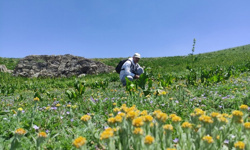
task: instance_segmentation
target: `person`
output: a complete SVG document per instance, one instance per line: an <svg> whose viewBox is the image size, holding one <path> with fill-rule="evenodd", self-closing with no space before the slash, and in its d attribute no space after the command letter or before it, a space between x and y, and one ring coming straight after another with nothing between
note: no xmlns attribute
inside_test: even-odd
<svg viewBox="0 0 250 150"><path fill-rule="evenodd" d="M143 69L138 63L141 57L139 53L135 53L132 58L129 58L122 66L120 73L120 79L124 87L126 84L126 77L131 81L135 79L138 79L140 76L144 71Z"/></svg>

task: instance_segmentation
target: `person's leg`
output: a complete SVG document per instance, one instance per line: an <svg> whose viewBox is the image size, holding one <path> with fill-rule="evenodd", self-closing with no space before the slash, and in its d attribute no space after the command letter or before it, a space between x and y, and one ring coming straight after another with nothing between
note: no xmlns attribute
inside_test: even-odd
<svg viewBox="0 0 250 150"><path fill-rule="evenodd" d="M140 75L144 72L143 68L138 68L136 74Z"/></svg>
<svg viewBox="0 0 250 150"><path fill-rule="evenodd" d="M125 85L126 87L126 78L125 80L126 77L126 76L122 78L121 81L124 87ZM127 76L127 77L131 82L133 79L133 77L131 76Z"/></svg>

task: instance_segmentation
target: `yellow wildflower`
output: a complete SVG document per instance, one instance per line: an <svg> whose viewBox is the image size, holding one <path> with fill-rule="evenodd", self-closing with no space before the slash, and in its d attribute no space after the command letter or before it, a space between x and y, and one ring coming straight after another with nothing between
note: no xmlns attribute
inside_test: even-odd
<svg viewBox="0 0 250 150"><path fill-rule="evenodd" d="M169 118L168 117L166 113L159 112L161 113L156 114L156 118L161 121L163 122L167 122L165 121Z"/></svg>
<svg viewBox="0 0 250 150"><path fill-rule="evenodd" d="M153 119L154 118L150 115L146 115L144 118L145 122L151 122Z"/></svg>
<svg viewBox="0 0 250 150"><path fill-rule="evenodd" d="M139 116L138 115L135 111L129 111L126 116L127 118L132 120L137 117L135 116Z"/></svg>
<svg viewBox="0 0 250 150"><path fill-rule="evenodd" d="M101 133L100 138L102 140L107 139L114 136L113 130L111 128L107 128L106 130Z"/></svg>
<svg viewBox="0 0 250 150"><path fill-rule="evenodd" d="M225 117L221 116L217 117L219 121L224 123L228 123L228 121Z"/></svg>
<svg viewBox="0 0 250 150"><path fill-rule="evenodd" d="M205 114L205 110L204 112L203 110L199 108L195 108L194 112L196 116L204 115Z"/></svg>
<svg viewBox="0 0 250 150"><path fill-rule="evenodd" d="M126 114L124 113L118 113L120 114L116 114L122 117L126 116Z"/></svg>
<svg viewBox="0 0 250 150"><path fill-rule="evenodd" d="M180 118L182 117L176 116L172 118L172 121L175 122L179 122L183 119Z"/></svg>
<svg viewBox="0 0 250 150"><path fill-rule="evenodd" d="M205 123L213 123L213 121L211 117L204 115L203 115L199 117L199 120Z"/></svg>
<svg viewBox="0 0 250 150"><path fill-rule="evenodd" d="M163 113L162 112L161 110L156 110L153 112L153 116L155 116L159 114L159 113Z"/></svg>
<svg viewBox="0 0 250 150"><path fill-rule="evenodd" d="M154 141L154 137L153 137L149 135L147 135L144 140L144 143L148 145L151 145Z"/></svg>
<svg viewBox="0 0 250 150"><path fill-rule="evenodd" d="M245 124L244 122L244 128L249 130L250 128L250 122L246 122Z"/></svg>
<svg viewBox="0 0 250 150"><path fill-rule="evenodd" d="M68 103L67 107L71 107L70 103L69 105Z"/></svg>
<svg viewBox="0 0 250 150"><path fill-rule="evenodd" d="M214 142L212 137L208 135L206 136L205 136L201 139L203 140L208 143L209 143L209 144Z"/></svg>
<svg viewBox="0 0 250 150"><path fill-rule="evenodd" d="M60 107L62 105L60 104L56 104L56 107Z"/></svg>
<svg viewBox="0 0 250 150"><path fill-rule="evenodd" d="M18 111L23 111L23 109L22 108L18 108Z"/></svg>
<svg viewBox="0 0 250 150"><path fill-rule="evenodd" d="M242 110L248 110L248 106L243 104L240 106L241 111Z"/></svg>
<svg viewBox="0 0 250 150"><path fill-rule="evenodd" d="M118 105L116 104L118 103L113 103L114 106Z"/></svg>
<svg viewBox="0 0 250 150"><path fill-rule="evenodd" d="M173 131L173 126L171 124L167 124L163 126L163 129L166 130Z"/></svg>
<svg viewBox="0 0 250 150"><path fill-rule="evenodd" d="M143 118L141 117L140 117L133 119L133 123L132 121L133 126L138 127L139 127L143 126L144 122L143 123Z"/></svg>
<svg viewBox="0 0 250 150"><path fill-rule="evenodd" d="M217 112L213 112L209 115L212 115L210 116L214 118L219 116L221 114Z"/></svg>
<svg viewBox="0 0 250 150"><path fill-rule="evenodd" d="M176 148L168 148L165 150L176 150Z"/></svg>
<svg viewBox="0 0 250 150"><path fill-rule="evenodd" d="M77 138L76 138L73 143L73 144L76 148L80 148L82 146L86 143L86 138L85 138L81 136Z"/></svg>
<svg viewBox="0 0 250 150"><path fill-rule="evenodd" d="M38 132L38 137L41 137L46 138L47 136L48 135L44 132L40 132L39 134Z"/></svg>
<svg viewBox="0 0 250 150"><path fill-rule="evenodd" d="M245 146L245 143L241 141L239 141L235 143L234 146L236 149L244 150Z"/></svg>
<svg viewBox="0 0 250 150"><path fill-rule="evenodd" d="M44 109L48 110L52 107L48 106Z"/></svg>
<svg viewBox="0 0 250 150"><path fill-rule="evenodd" d="M87 115L85 115L81 117L81 120L86 122L91 119L91 116Z"/></svg>
<svg viewBox="0 0 250 150"><path fill-rule="evenodd" d="M188 122L183 122L185 123L182 123L181 127L182 125L182 128L192 128L192 124Z"/></svg>
<svg viewBox="0 0 250 150"><path fill-rule="evenodd" d="M222 116L225 117L229 118L229 114L225 113L223 113Z"/></svg>
<svg viewBox="0 0 250 150"><path fill-rule="evenodd" d="M236 110L232 112L232 115L235 116L242 117L243 116L243 112Z"/></svg>
<svg viewBox="0 0 250 150"><path fill-rule="evenodd" d="M122 122L123 119L122 116L118 115L116 116L115 117L115 121L118 122Z"/></svg>
<svg viewBox="0 0 250 150"><path fill-rule="evenodd" d="M32 100L37 101L41 100L37 97L36 97Z"/></svg>
<svg viewBox="0 0 250 150"><path fill-rule="evenodd" d="M23 128L20 128L16 130L15 133L19 135L23 135L27 133L26 132Z"/></svg>
<svg viewBox="0 0 250 150"><path fill-rule="evenodd" d="M112 124L116 122L115 118L111 117L112 118L108 118L108 123Z"/></svg>
<svg viewBox="0 0 250 150"><path fill-rule="evenodd" d="M148 110L143 110L140 114L140 115L145 116L148 114L147 111Z"/></svg>
<svg viewBox="0 0 250 150"><path fill-rule="evenodd" d="M133 133L138 135L138 134L142 135L143 133L143 129L141 128L135 128L133 132Z"/></svg>
<svg viewBox="0 0 250 150"><path fill-rule="evenodd" d="M218 139L219 141L220 138L219 134L218 136L217 134L216 139Z"/></svg>
<svg viewBox="0 0 250 150"><path fill-rule="evenodd" d="M112 117L113 116L112 112L110 115L109 113L109 117Z"/></svg>
<svg viewBox="0 0 250 150"><path fill-rule="evenodd" d="M169 116L171 119L176 116L178 115L174 114L170 114Z"/></svg>
<svg viewBox="0 0 250 150"><path fill-rule="evenodd" d="M75 109L77 108L77 105L73 105L72 108Z"/></svg>
<svg viewBox="0 0 250 150"><path fill-rule="evenodd" d="M112 110L115 112L119 112L120 110L120 108L117 108L117 107Z"/></svg>

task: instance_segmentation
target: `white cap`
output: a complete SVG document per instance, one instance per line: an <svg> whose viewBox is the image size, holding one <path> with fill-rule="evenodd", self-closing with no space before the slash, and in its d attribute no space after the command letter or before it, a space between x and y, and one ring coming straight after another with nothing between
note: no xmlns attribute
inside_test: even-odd
<svg viewBox="0 0 250 150"><path fill-rule="evenodd" d="M139 53L135 53L133 57L137 58L141 58L140 54Z"/></svg>

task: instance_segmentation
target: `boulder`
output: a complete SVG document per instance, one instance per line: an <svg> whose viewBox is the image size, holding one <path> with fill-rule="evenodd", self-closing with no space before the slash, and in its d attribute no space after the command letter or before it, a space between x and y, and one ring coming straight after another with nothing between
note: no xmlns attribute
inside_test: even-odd
<svg viewBox="0 0 250 150"><path fill-rule="evenodd" d="M4 65L0 65L0 72L5 72L10 73L14 72L12 70L8 70L6 66Z"/></svg>
<svg viewBox="0 0 250 150"><path fill-rule="evenodd" d="M18 65L16 67L13 72L14 77L15 76L34 77L64 77L77 76L85 74L91 74L106 73L114 71L114 67L110 66L108 66L100 62L84 58L84 57L75 56L67 54L65 55L33 55L27 56L19 61Z"/></svg>

